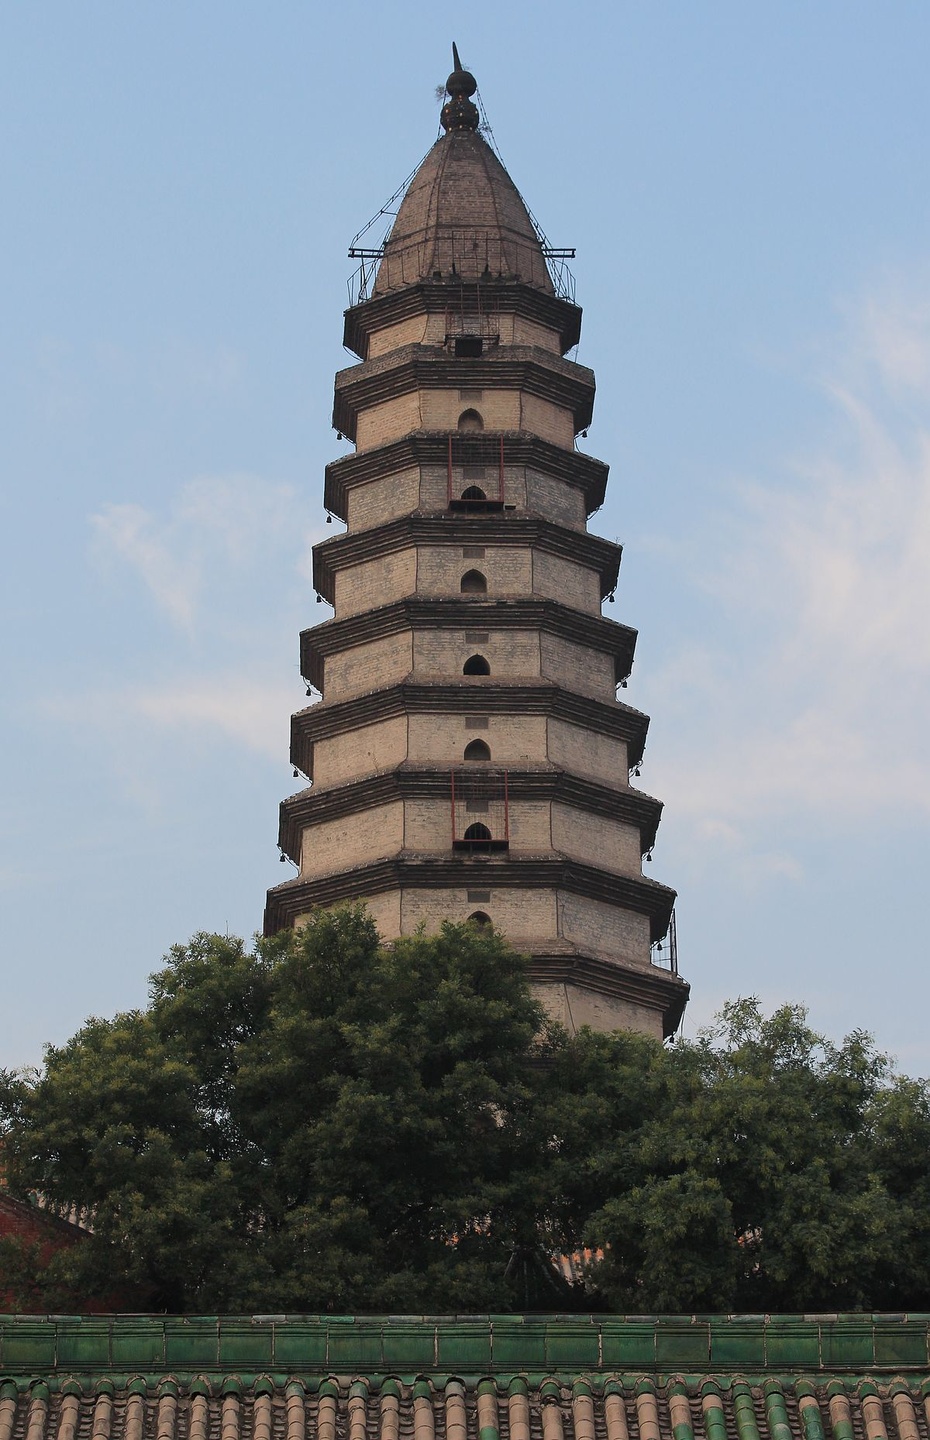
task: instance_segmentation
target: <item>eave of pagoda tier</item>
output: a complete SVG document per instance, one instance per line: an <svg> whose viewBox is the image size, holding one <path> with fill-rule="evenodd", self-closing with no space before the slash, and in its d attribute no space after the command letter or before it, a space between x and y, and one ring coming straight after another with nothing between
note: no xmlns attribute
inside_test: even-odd
<svg viewBox="0 0 930 1440"><path fill-rule="evenodd" d="M367 809L314 822L304 833L299 854L299 878L309 881L345 868L350 855L353 867L399 854L428 857L448 853L471 855L473 846L487 845L489 853L505 853L516 861L528 856L555 853L582 865L593 866L624 880L641 877L641 842L638 828L614 817L599 815L584 807L527 794L519 779L512 786L508 773L506 810L501 772L481 773L454 771L451 778L460 788L458 804L453 803L448 770L440 794L412 796L397 795ZM495 799L471 804L461 796L462 785L468 794L495 791ZM482 842L465 839L465 832L478 826L490 833Z"/></svg>
<svg viewBox="0 0 930 1440"><path fill-rule="evenodd" d="M377 447L347 455L327 465L325 475L324 502L326 509L347 523L352 531L378 526L400 515L417 510L441 513L449 503L450 437L454 444L460 439L447 428L434 430L417 429ZM463 474L464 464L457 460L453 470L457 494L476 482L502 480L500 499L506 506L543 515L571 527L583 527L586 519L604 503L609 467L599 460L526 431L487 431L467 436L469 451L485 470L482 476ZM480 519L480 511L471 511L470 518Z"/></svg>
<svg viewBox="0 0 930 1440"><path fill-rule="evenodd" d="M472 600L465 596L441 597L411 597L311 628L301 634L301 674L332 703L371 691L374 678L380 687L405 681L432 683L464 675L466 665L478 652L486 661L490 678L504 675L509 682L546 680L604 701L614 701L616 688L630 673L637 632L599 616L577 611L553 601L533 597Z"/></svg>
<svg viewBox="0 0 930 1440"><path fill-rule="evenodd" d="M623 876L557 853L472 855L398 853L307 879L295 878L269 890L265 933L272 933L317 909L364 899L385 937L414 932L421 922L467 919L470 911L459 912L451 900L458 897L474 911L476 902L468 902L468 892L489 891L498 896L496 925L509 936L534 937L540 943L561 939L616 962L649 968L651 944L666 935L676 892L642 876ZM377 897L403 891L428 897L428 906L389 918ZM512 914L502 905L505 894L513 904Z"/></svg>
<svg viewBox="0 0 930 1440"><path fill-rule="evenodd" d="M461 391L481 391L480 408L484 428L496 430L528 430L571 450L575 435L591 423L595 390L593 372L540 347L503 346L474 359L451 356L439 347L409 345L336 373L333 426L364 450L420 429L455 430L470 401L462 399Z"/></svg>
<svg viewBox="0 0 930 1440"><path fill-rule="evenodd" d="M291 763L321 786L333 785L405 764L450 765L461 763L466 745L475 738L485 739L495 765L507 767L521 763L548 763L617 787L642 757L649 717L616 702L608 703L546 681L538 682L490 680L482 676L426 683L410 681L372 691L343 702L323 702L298 712L291 717Z"/></svg>
<svg viewBox="0 0 930 1440"><path fill-rule="evenodd" d="M458 590L465 573L476 568L485 576L489 593L538 593L563 600L577 609L593 610L616 587L622 551L620 545L526 512L487 514L402 515L372 529L336 535L313 547L313 581L315 589L331 603L341 602L349 595L358 595L357 609L369 602L372 585L382 603L410 592ZM365 585L365 567L376 567L370 573L381 577ZM392 580L407 589L385 593Z"/></svg>
<svg viewBox="0 0 930 1440"><path fill-rule="evenodd" d="M359 303L345 312L344 345L364 361L408 343L454 344L462 335L482 337L490 345L538 344L564 354L579 342L582 313L579 306L533 287L496 278L466 283L454 280L424 281Z"/></svg>
<svg viewBox="0 0 930 1440"><path fill-rule="evenodd" d="M639 857L653 846L662 809L661 801L630 787L620 789L590 778L574 775L546 762L543 766L513 766L507 771L508 803L515 807L548 805L557 808L554 827L549 830L552 848L570 850L573 845L557 843L557 837L567 836L578 823L569 816L588 816L631 831L632 840L622 837L623 847L639 869ZM447 834L451 787L449 767L424 768L406 764L400 768L328 788L309 788L281 802L278 844L295 864L302 867L304 845L313 843L313 835L305 834L311 827L336 824L351 816L360 816L402 802L440 802ZM471 767L480 786L484 772L494 777L494 768L478 763ZM405 825L404 835L407 848L414 848L410 832ZM513 844L519 839L519 815Z"/></svg>

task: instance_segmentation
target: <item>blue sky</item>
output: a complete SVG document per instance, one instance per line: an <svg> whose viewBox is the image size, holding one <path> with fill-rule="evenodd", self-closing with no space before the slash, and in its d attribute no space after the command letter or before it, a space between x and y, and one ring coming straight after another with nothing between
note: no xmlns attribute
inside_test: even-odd
<svg viewBox="0 0 930 1440"><path fill-rule="evenodd" d="M554 244L577 246L578 299L586 311L579 359L595 368L599 393L587 448L611 465L610 496L593 527L626 545L617 605L609 613L641 631L628 699L654 716L641 785L667 802L651 874L678 888L682 969L694 986L688 1034L739 993L803 1003L829 1035L864 1027L912 1073L930 1074L925 882L930 854L930 191L926 177L930 12L924 3L788 0L510 5L476 0L460 13L427 4L88 3L6 7L0 51L2 325L0 329L2 638L0 882L3 1006L0 1065L32 1064L91 1014L139 1004L163 952L198 928L249 934L259 926L265 888L285 875L275 850L278 800L294 787L287 757L288 715L301 704L297 631L318 618L309 577L309 546L323 535L322 467L343 449L330 428L333 372L341 366L348 242L430 147L452 38L475 73L505 163Z"/></svg>

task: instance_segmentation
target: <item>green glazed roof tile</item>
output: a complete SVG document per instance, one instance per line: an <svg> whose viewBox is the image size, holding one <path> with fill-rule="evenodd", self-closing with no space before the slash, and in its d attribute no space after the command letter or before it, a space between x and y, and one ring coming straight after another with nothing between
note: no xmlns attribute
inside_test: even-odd
<svg viewBox="0 0 930 1440"><path fill-rule="evenodd" d="M656 1322L655 1345L655 1362L661 1368L706 1368L710 1363L711 1341L710 1325L706 1323L689 1323L675 1319L667 1322L660 1320Z"/></svg>
<svg viewBox="0 0 930 1440"><path fill-rule="evenodd" d="M762 1319L755 1319L750 1323L735 1322L728 1324L710 1325L710 1347L709 1364L712 1369L754 1370L764 1368L766 1361L766 1327Z"/></svg>
<svg viewBox="0 0 930 1440"><path fill-rule="evenodd" d="M852 1322L842 1321L821 1324L822 1363L828 1367L869 1367L874 1363L873 1328L870 1321L864 1324L859 1320Z"/></svg>
<svg viewBox="0 0 930 1440"><path fill-rule="evenodd" d="M335 1370L366 1370L370 1368L381 1369L383 1361L381 1324L376 1321L358 1320L352 1327L333 1327L330 1331L328 1342L327 1359L328 1366Z"/></svg>
<svg viewBox="0 0 930 1440"><path fill-rule="evenodd" d="M203 1368L214 1369L219 1366L219 1340L218 1323L216 1319L184 1319L175 1318L165 1321L165 1361L170 1369L186 1370Z"/></svg>
<svg viewBox="0 0 930 1440"><path fill-rule="evenodd" d="M601 1324L602 1352L602 1363L606 1369L641 1366L650 1367L655 1363L655 1328L651 1322L628 1322L619 1320L605 1319Z"/></svg>
<svg viewBox="0 0 930 1440"><path fill-rule="evenodd" d="M918 1326L906 1326L900 1322L893 1324L877 1322L874 1326L874 1364L882 1366L919 1366L928 1364L928 1346L926 1329Z"/></svg>
<svg viewBox="0 0 930 1440"><path fill-rule="evenodd" d="M275 1367L289 1371L318 1370L326 1367L328 1329L325 1321L313 1320L300 1320L291 1322L275 1323L274 1328L274 1352L273 1363Z"/></svg>
<svg viewBox="0 0 930 1440"><path fill-rule="evenodd" d="M575 1321L549 1322L546 1327L546 1368L552 1370L598 1367L600 1363L600 1332L595 1323L590 1320L581 1324Z"/></svg>
<svg viewBox="0 0 930 1440"><path fill-rule="evenodd" d="M491 1369L491 1327L489 1321L462 1321L447 1329L444 1325L437 1326L437 1363L439 1368L451 1371L481 1372L486 1373Z"/></svg>
<svg viewBox="0 0 930 1440"><path fill-rule="evenodd" d="M546 1337L545 1326L538 1322L527 1322L519 1317L494 1318L492 1325L491 1341L492 1351L492 1365L495 1370L504 1370L511 1373L523 1370L541 1370L546 1368Z"/></svg>
<svg viewBox="0 0 930 1440"><path fill-rule="evenodd" d="M221 1368L234 1368L241 1367L260 1368L271 1364L274 1357L274 1328L272 1323L243 1320L222 1320L219 1325L218 1338L219 1364Z"/></svg>

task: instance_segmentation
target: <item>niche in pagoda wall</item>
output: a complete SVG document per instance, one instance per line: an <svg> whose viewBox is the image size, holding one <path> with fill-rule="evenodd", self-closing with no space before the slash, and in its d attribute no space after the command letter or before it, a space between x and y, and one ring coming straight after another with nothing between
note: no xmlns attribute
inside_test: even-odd
<svg viewBox="0 0 930 1440"><path fill-rule="evenodd" d="M412 763L453 765L461 762L465 747L471 739L482 738L489 746L494 764L503 768L521 763L538 762L546 755L546 717L539 715L456 713L451 709L441 715L414 713L409 718L409 758Z"/></svg>
<svg viewBox="0 0 930 1440"><path fill-rule="evenodd" d="M536 631L487 630L477 628L473 630L421 630L414 634L414 668L418 676L446 676L460 674L466 660L479 648L488 657L492 672L513 679L518 677L533 678L540 676L540 637Z"/></svg>
<svg viewBox="0 0 930 1440"><path fill-rule="evenodd" d="M402 898L402 925L404 934L413 934L422 922L428 933L436 933L445 919L464 921L477 910L487 913L493 925L506 935L529 942L551 940L556 934L557 917L556 894L555 889L519 889L496 885L486 888L475 884L470 891L481 895L490 894L491 900L469 899L469 888L453 888L441 890L404 888Z"/></svg>

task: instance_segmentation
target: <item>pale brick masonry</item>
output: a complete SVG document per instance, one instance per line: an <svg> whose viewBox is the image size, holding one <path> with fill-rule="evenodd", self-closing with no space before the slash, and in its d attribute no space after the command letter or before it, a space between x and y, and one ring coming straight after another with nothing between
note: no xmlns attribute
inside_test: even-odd
<svg viewBox="0 0 930 1440"><path fill-rule="evenodd" d="M615 698L632 662L635 632L600 615L616 584L620 548L587 533L587 517L602 502L607 467L575 450L575 436L592 421L595 376L565 356L581 333L579 308L555 292L539 237L507 172L472 125L468 100L445 107L447 127L409 186L384 251L373 292L347 312L345 339L360 361L336 377L334 424L356 449L327 469L325 503L348 529L315 548L314 582L335 616L301 636L302 671L323 699L292 718L292 759L313 785L282 804L280 844L298 867L297 877L269 892L265 929L301 924L313 908L364 899L387 940L450 920L488 917L529 959L530 976L549 1009L571 1028L628 1026L661 1036L676 1029L688 993L683 980L652 963L652 946L668 929L674 893L643 876L642 857L653 846L661 805L629 785L629 768L640 761L648 721Z"/></svg>

